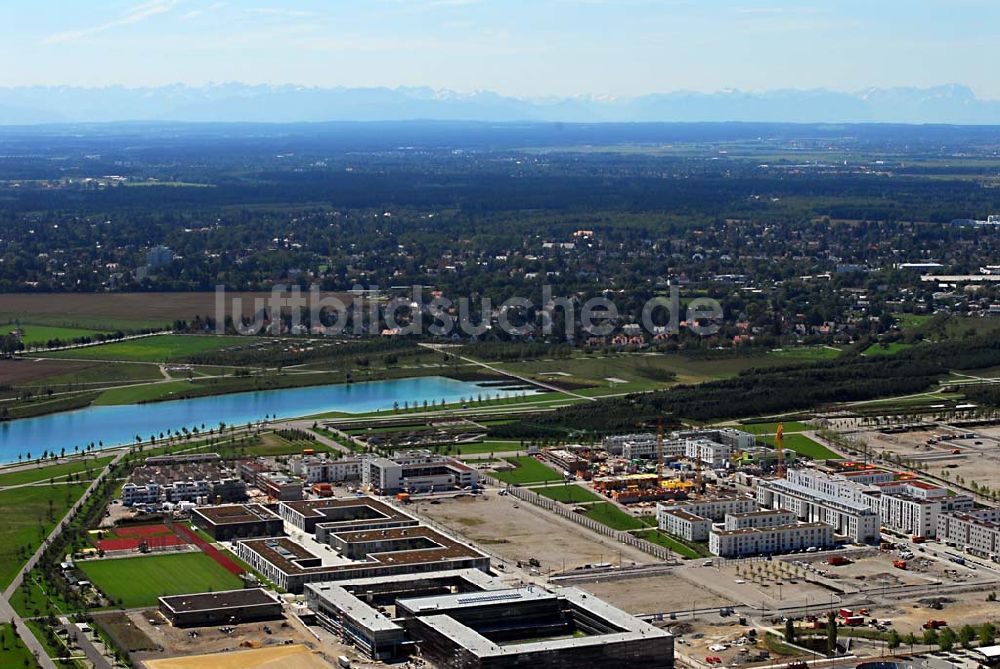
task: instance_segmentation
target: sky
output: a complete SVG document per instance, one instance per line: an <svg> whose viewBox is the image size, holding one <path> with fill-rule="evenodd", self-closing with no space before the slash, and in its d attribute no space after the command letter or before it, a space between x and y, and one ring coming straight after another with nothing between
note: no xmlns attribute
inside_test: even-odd
<svg viewBox="0 0 1000 669"><path fill-rule="evenodd" d="M711 92L728 89L759 91L792 88L855 91L870 87L923 86L957 83L969 86L982 99L1000 99L1000 79L995 70L1000 39L1000 3L996 0L334 0L240 1L192 0L2 0L0 16L0 85L148 86L234 82L332 87L421 86L465 92L484 90L524 97L590 95L622 97L681 90Z"/></svg>

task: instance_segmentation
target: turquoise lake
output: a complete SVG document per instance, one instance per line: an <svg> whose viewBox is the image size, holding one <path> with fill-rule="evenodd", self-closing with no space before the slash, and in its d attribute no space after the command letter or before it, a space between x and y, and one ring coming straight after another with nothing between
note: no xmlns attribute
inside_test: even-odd
<svg viewBox="0 0 1000 669"><path fill-rule="evenodd" d="M463 398L467 399L532 394L537 391L491 386L434 376L371 382L273 390L133 405L91 407L79 410L0 423L0 463L17 462L19 454L37 457L44 451L73 453L76 446L82 451L88 443L103 443L106 447L133 442L137 434L146 440L150 435L183 428L216 428L220 422L238 426L270 416L288 418L336 411L355 413L392 409L395 402L401 405L437 401L455 402Z"/></svg>

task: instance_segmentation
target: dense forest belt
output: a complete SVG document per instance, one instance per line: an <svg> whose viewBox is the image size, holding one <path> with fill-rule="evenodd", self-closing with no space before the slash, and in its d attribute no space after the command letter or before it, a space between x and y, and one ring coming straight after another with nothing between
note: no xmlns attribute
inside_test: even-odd
<svg viewBox="0 0 1000 669"><path fill-rule="evenodd" d="M615 433L652 425L665 416L674 420L706 421L764 415L809 409L832 403L859 401L922 392L934 386L940 377L952 369L978 369L1000 364L1000 341L992 337L976 337L942 343L921 345L892 356L847 356L828 361L782 367L749 369L732 378L695 385L682 385L661 391L600 400L595 404L570 406L549 413L524 416L515 422L491 427L490 437L519 438L565 434L580 431Z"/></svg>
<svg viewBox="0 0 1000 669"><path fill-rule="evenodd" d="M282 203L330 203L349 208L410 206L420 208L452 207L479 213L529 209L588 211L607 209L619 211L667 210L677 214L694 213L708 208L737 212L746 210L746 193L767 192L773 197L818 199L814 213L846 218L854 207L867 213L862 218L878 221L880 211L890 219L950 221L954 210L938 203L960 202L971 211L991 204L995 196L973 182L958 179L938 180L914 177L903 178L844 176L833 179L812 175L801 175L781 180L750 174L739 176L711 174L694 179L667 179L645 176L533 175L529 178L491 173L422 174L412 170L386 174L314 172L306 173L263 171L248 179L221 178L209 188L166 188L154 189L118 187L101 190L29 190L4 192L0 205L8 211L62 210L83 212L142 211L195 207L264 205ZM823 199L842 200L845 192L851 193L851 205L822 206Z"/></svg>

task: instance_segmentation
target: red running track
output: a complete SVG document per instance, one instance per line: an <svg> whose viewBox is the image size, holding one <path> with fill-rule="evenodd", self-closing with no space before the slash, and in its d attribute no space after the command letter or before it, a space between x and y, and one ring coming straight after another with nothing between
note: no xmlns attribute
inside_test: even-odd
<svg viewBox="0 0 1000 669"><path fill-rule="evenodd" d="M201 538L187 526L179 525L175 525L174 530L179 536L189 542L194 544L203 552L228 571L238 576L244 573L244 569L213 546Z"/></svg>

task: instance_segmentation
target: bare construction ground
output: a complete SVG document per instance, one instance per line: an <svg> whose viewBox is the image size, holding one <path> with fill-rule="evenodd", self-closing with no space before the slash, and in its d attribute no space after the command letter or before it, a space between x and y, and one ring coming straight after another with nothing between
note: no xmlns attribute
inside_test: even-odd
<svg viewBox="0 0 1000 669"><path fill-rule="evenodd" d="M1000 620L1000 603L987 601L987 593L968 593L948 595L946 590L941 597L920 598L915 602L901 602L893 607L877 607L872 609L872 615L893 620L893 627L902 635L911 632L919 637L922 632L922 625L931 619L944 620L956 630L965 625L977 626L985 622L997 624ZM942 609L937 609L929 606L935 601L940 602Z"/></svg>
<svg viewBox="0 0 1000 669"><path fill-rule="evenodd" d="M304 646L296 645L240 651L231 653L202 655L168 659L152 660L145 662L148 669L325 669L333 666Z"/></svg>
<svg viewBox="0 0 1000 669"><path fill-rule="evenodd" d="M512 497L503 497L491 492L479 497L464 497L440 500L440 504L418 503L413 510L446 526L506 560L527 562L531 557L541 561L541 573L557 572L585 565L605 562L626 565L655 562L655 558L637 550L596 534L572 522Z"/></svg>
<svg viewBox="0 0 1000 669"><path fill-rule="evenodd" d="M626 611L637 615L658 613L681 612L695 608L715 608L735 603L714 594L676 574L666 574L657 576L632 579L612 580L574 585Z"/></svg>
<svg viewBox="0 0 1000 669"><path fill-rule="evenodd" d="M882 588L889 589L899 586L963 585L987 579L992 576L957 565L940 556L946 549L937 543L928 545L925 549L915 554L914 558L906 560L906 569L896 568L892 563L899 558L898 552L884 552L873 549L862 552L855 552L850 555L853 563L841 566L830 566L821 558L813 558L809 561L801 560L811 572L810 577L837 588L848 594L859 593L878 594Z"/></svg>
<svg viewBox="0 0 1000 669"><path fill-rule="evenodd" d="M991 488L1000 488L1000 427L956 430L943 428L894 434L883 434L875 431L863 434L875 452L887 451L904 459L914 460L926 466L929 473L949 481L964 480L968 485L973 481ZM973 432L975 437L950 439L949 436ZM928 443L932 438L936 443Z"/></svg>
<svg viewBox="0 0 1000 669"><path fill-rule="evenodd" d="M133 627L133 636L144 635L157 650L136 653L134 657L143 661L148 667L207 667L215 669L225 666L216 655L214 663L205 659L206 664L173 664L163 658L183 657L243 650L248 647L271 651L295 645L302 648L301 652L307 653L320 647L315 638L295 618L287 617L284 627L281 620L233 625L231 634L223 632L221 627L177 628L167 622L156 609L133 611L125 613ZM322 648L327 653L338 652L340 648ZM266 625L273 631L270 635L263 629ZM268 653L262 653L259 657L266 657Z"/></svg>
<svg viewBox="0 0 1000 669"><path fill-rule="evenodd" d="M705 594L711 593L727 601L741 603L754 607L764 606L768 608L815 605L832 602L830 590L793 572L778 573L765 570L774 564L770 562L742 563L738 564L730 562L720 567L708 567L688 568L685 575L699 586Z"/></svg>

